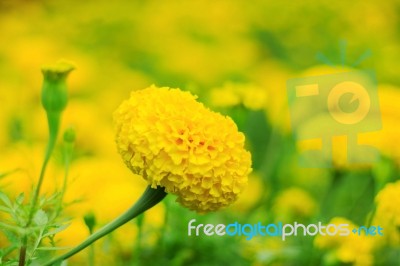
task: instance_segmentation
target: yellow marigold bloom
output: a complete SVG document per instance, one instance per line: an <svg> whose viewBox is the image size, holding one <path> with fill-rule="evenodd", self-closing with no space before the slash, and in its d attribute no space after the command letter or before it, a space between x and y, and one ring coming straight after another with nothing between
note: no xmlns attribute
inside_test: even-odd
<svg viewBox="0 0 400 266"><path fill-rule="evenodd" d="M210 96L212 105L218 107L229 107L241 104L241 103L247 108L253 110L261 110L265 108L268 97L267 93L265 89L251 84L239 84L235 83L227 82L220 88L216 88L210 91Z"/></svg>
<svg viewBox="0 0 400 266"><path fill-rule="evenodd" d="M376 216L381 215L385 216L387 220L389 220L395 224L395 225L400 226L400 207L399 209L400 203L400 181L396 181L398 182L388 184L380 191L376 197L377 207L377 211Z"/></svg>
<svg viewBox="0 0 400 266"><path fill-rule="evenodd" d="M237 211L243 211L250 210L256 204L257 204L261 197L262 196L264 196L269 193L268 189L264 187L262 182L262 178L259 173L252 172L249 176L249 181L247 186L243 192L244 193L246 194L246 197L240 197L236 202L234 206L233 205L231 210L234 212Z"/></svg>
<svg viewBox="0 0 400 266"><path fill-rule="evenodd" d="M311 216L315 213L316 209L316 204L314 199L305 191L299 188L292 187L281 192L279 194L275 199L272 211L274 212L278 220L289 221L295 218L306 218Z"/></svg>
<svg viewBox="0 0 400 266"><path fill-rule="evenodd" d="M399 231L400 223L400 181L393 183L388 183L377 195L375 199L377 205L374 220L375 223L380 224L384 228L385 232L385 236L389 243L397 246L400 242L400 229Z"/></svg>
<svg viewBox="0 0 400 266"><path fill-rule="evenodd" d="M182 205L198 212L204 212L213 211L230 204L235 201L247 183L247 177L251 170L251 157L249 152L244 149L245 136L239 132L233 120L218 113L213 112L197 101L195 96L187 92L166 87L158 88L153 85L146 89L132 92L130 98L122 103L114 114L117 148L127 166L135 173L144 177L152 188L159 186L164 187L166 192L178 195L177 199Z"/></svg>
<svg viewBox="0 0 400 266"><path fill-rule="evenodd" d="M400 129L399 125L400 121L400 112L398 107L398 103L400 100L400 88L398 87L386 84L383 84L378 87L379 92L380 108L381 115L382 121L382 130L360 134L359 139L359 143L363 145L370 145L376 147L384 154L395 160L400 165L400 153L397 145L393 145L393 143L397 143L398 139L398 135L400 134Z"/></svg>
<svg viewBox="0 0 400 266"><path fill-rule="evenodd" d="M373 236L366 236L365 234L357 235L351 233L346 236L333 235L333 236L327 234L323 235L318 235L314 240L314 245L320 249L329 250L329 251L326 255L328 259L340 261L340 262L357 266L364 266L373 265L374 260L373 256L375 245L375 241ZM347 219L340 217L335 217L328 223L338 225L343 224L347 224L350 229L358 227Z"/></svg>

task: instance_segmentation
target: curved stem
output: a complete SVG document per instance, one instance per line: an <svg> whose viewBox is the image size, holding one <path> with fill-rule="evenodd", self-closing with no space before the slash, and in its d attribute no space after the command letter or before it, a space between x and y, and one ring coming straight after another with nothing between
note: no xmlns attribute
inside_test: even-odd
<svg viewBox="0 0 400 266"><path fill-rule="evenodd" d="M44 66L42 69L44 79L42 87L42 92L41 96L42 104L47 114L49 130L49 139L37 186L34 191L32 201L26 222L25 229L30 227L36 210L45 173L47 165L49 161L55 145L59 128L60 120L62 111L65 109L68 99L67 94L66 79L68 75L75 67L70 63L65 61L60 61L53 65ZM26 263L26 258L28 239L28 235L25 233L22 237L18 266L24 266Z"/></svg>
<svg viewBox="0 0 400 266"><path fill-rule="evenodd" d="M46 169L52 153L54 149L58 133L60 118L59 114L53 114L49 113L48 116L49 132L50 132L49 136L49 140L47 146L45 155L40 174L39 178L38 183L34 192L32 203L30 210L26 227L29 227L32 220L40 193L40 190L43 182Z"/></svg>
<svg viewBox="0 0 400 266"><path fill-rule="evenodd" d="M31 225L40 193L40 191L44 178L45 172L56 142L58 132L59 124L59 114L54 114L48 113L47 118L48 118L49 132L49 140L47 144L44 160L42 165L38 183L34 191L33 197L28 216L27 222L24 228L28 228ZM22 239L22 244L20 249L19 260L19 266L25 266L27 248L28 240L28 236L24 235Z"/></svg>
<svg viewBox="0 0 400 266"><path fill-rule="evenodd" d="M67 189L69 172L70 164L72 153L72 144L68 143L69 144L65 144L64 149L64 176L59 203L57 209L55 213L55 217L58 217L62 210L63 206L64 199L65 195Z"/></svg>
<svg viewBox="0 0 400 266"><path fill-rule="evenodd" d="M68 252L42 265L45 266L50 266L60 262L72 256L86 248L99 239L113 231L131 220L147 210L154 206L162 200L167 194L163 188L158 188L154 189L150 187L148 187L138 201L129 209L124 213L111 222L106 225L102 228L90 236L80 244Z"/></svg>

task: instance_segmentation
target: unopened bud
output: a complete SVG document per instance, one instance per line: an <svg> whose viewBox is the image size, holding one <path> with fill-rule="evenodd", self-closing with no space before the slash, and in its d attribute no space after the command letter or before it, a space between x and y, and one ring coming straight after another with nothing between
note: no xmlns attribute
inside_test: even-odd
<svg viewBox="0 0 400 266"><path fill-rule="evenodd" d="M58 113L62 112L65 108L68 100L67 93L66 79L69 73L75 68L72 63L62 60L52 65L43 66L42 71L44 78L42 89L42 104L47 113Z"/></svg>
<svg viewBox="0 0 400 266"><path fill-rule="evenodd" d="M76 134L74 128L72 127L68 127L65 131L63 136L64 142L69 143L74 143L76 138Z"/></svg>
<svg viewBox="0 0 400 266"><path fill-rule="evenodd" d="M96 225L96 218L93 212L90 212L85 215L84 216L84 221L86 225L89 230L90 233L93 233L94 229L94 228Z"/></svg>

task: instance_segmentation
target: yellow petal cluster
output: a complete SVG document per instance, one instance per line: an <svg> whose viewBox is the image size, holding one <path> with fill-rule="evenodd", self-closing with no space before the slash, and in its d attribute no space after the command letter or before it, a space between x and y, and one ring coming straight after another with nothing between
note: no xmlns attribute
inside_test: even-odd
<svg viewBox="0 0 400 266"><path fill-rule="evenodd" d="M274 201L272 209L273 212L278 219L285 221L289 221L295 218L304 218L312 216L316 210L316 203L314 199L304 190L296 187L292 187L282 191L278 194Z"/></svg>
<svg viewBox="0 0 400 266"><path fill-rule="evenodd" d="M396 226L400 226L400 181L393 183L389 183L377 194L376 198L377 206L376 215L379 216L385 217L385 219L390 221L396 225Z"/></svg>
<svg viewBox="0 0 400 266"><path fill-rule="evenodd" d="M153 85L145 89L132 92L130 98L122 103L114 113L114 118L117 148L124 161L133 173L141 175L153 188L160 186L165 188L166 192L177 195L177 201L187 208L201 213L217 210L234 202L247 184L247 177L251 170L251 154L244 149L245 136L239 132L233 120L218 113L213 112L197 101L195 96L187 92L166 87L158 88Z"/></svg>
<svg viewBox="0 0 400 266"><path fill-rule="evenodd" d="M241 104L241 103L247 108L254 110L261 110L265 108L267 103L268 97L267 92L264 88L251 84L240 84L228 82L223 85L223 86L218 88L214 88L210 93L210 97L212 105L218 107L229 107Z"/></svg>
<svg viewBox="0 0 400 266"><path fill-rule="evenodd" d="M384 229L386 240L390 245L398 246L400 242L400 184L400 180L395 182L386 184L384 188L378 193L375 199L376 205L376 209L375 213L374 222L381 225Z"/></svg>
<svg viewBox="0 0 400 266"><path fill-rule="evenodd" d="M318 248L331 251L326 255L332 260L337 260L347 265L347 264L357 266L364 266L373 265L374 259L373 261L374 243L375 240L373 236L368 236L364 234L356 235L351 233L346 236L333 235L335 236L325 235L318 235L314 240L314 245ZM343 224L349 224L348 228L355 228L359 227L355 225L350 221L345 218L339 217L335 217L328 223L338 225Z"/></svg>

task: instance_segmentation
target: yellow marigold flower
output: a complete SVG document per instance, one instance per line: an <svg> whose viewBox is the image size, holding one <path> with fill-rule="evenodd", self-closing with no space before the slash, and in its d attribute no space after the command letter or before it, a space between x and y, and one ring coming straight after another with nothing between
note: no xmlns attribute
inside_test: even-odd
<svg viewBox="0 0 400 266"><path fill-rule="evenodd" d="M350 234L346 236L342 236L336 235L332 236L325 234L327 235L318 235L314 240L314 245L321 249L330 250L326 255L328 260L335 260L340 262L357 266L364 266L373 265L374 260L373 255L375 247L374 237L363 234L360 235ZM346 219L341 217L335 217L328 223L337 225L342 224L348 224L348 228L358 228L353 223Z"/></svg>
<svg viewBox="0 0 400 266"><path fill-rule="evenodd" d="M316 204L314 199L305 191L299 188L292 187L285 190L279 193L279 194L275 199L274 204L272 210L275 214L277 216L278 220L289 221L295 218L306 218L311 216L315 213L316 209Z"/></svg>
<svg viewBox="0 0 400 266"><path fill-rule="evenodd" d="M386 84L383 84L378 87L379 92L380 108L381 115L382 121L382 130L360 134L359 139L359 143L363 145L370 145L376 147L384 154L395 160L400 165L400 153L397 145L392 145L398 141L398 136L400 132L400 127L398 126L400 122L400 112L398 107L398 103L400 100L400 88L398 87Z"/></svg>
<svg viewBox="0 0 400 266"><path fill-rule="evenodd" d="M247 183L247 177L251 170L251 157L249 152L244 149L245 136L239 132L233 120L218 113L213 112L197 101L195 96L187 92L166 87L158 88L153 85L146 89L132 92L130 98L122 103L114 114L117 148L127 166L135 173L144 177L152 188L159 186L164 187L166 192L177 195L177 199L182 205L198 212L204 212L213 211L230 204L235 201Z"/></svg>
<svg viewBox="0 0 400 266"><path fill-rule="evenodd" d="M231 210L234 212L237 211L243 211L250 210L256 204L257 204L261 197L262 196L268 195L269 193L268 189L264 187L262 182L262 178L259 173L252 172L249 176L249 181L247 186L243 192L244 193L246 194L246 197L240 197L236 202L234 206L233 205Z"/></svg>
<svg viewBox="0 0 400 266"><path fill-rule="evenodd" d="M389 243L397 246L400 242L400 207L400 181L393 183L388 183L377 195L375 199L377 205L374 220L375 223L380 224L384 228L385 232L385 236Z"/></svg>
<svg viewBox="0 0 400 266"><path fill-rule="evenodd" d="M395 224L395 225L400 226L400 207L399 209L400 201L400 181L396 181L398 182L388 184L380 191L376 197L377 207L377 214L385 216L387 220L389 220Z"/></svg>
<svg viewBox="0 0 400 266"><path fill-rule="evenodd" d="M237 94L238 93L230 88L223 87L225 88L219 88L211 90L210 95L209 97L212 105L218 107L230 107L235 106L240 104L241 102L240 96Z"/></svg>
<svg viewBox="0 0 400 266"><path fill-rule="evenodd" d="M253 110L261 110L265 108L267 100L268 100L266 91L264 88L260 87L250 84L242 84L227 82L220 88L216 88L210 91L210 96L211 102L213 106L220 107L229 107L241 104L241 103L247 108Z"/></svg>

